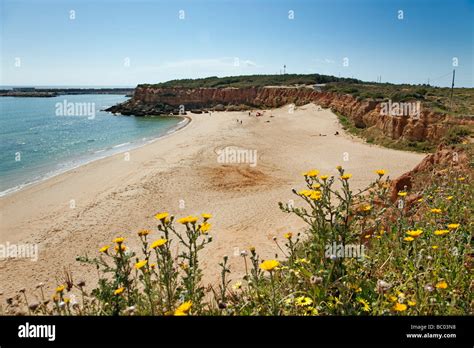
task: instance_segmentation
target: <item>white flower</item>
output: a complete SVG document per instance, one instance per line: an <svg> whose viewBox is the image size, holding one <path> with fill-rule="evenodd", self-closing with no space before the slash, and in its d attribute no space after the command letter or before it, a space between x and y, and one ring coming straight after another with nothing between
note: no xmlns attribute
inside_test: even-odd
<svg viewBox="0 0 474 348"><path fill-rule="evenodd" d="M80 304L79 303L77 300L75 295L73 294L71 294L70 297L70 304L73 306Z"/></svg>
<svg viewBox="0 0 474 348"><path fill-rule="evenodd" d="M390 289L392 286L391 284L383 280L379 280L381 279L377 280L377 292L384 292Z"/></svg>

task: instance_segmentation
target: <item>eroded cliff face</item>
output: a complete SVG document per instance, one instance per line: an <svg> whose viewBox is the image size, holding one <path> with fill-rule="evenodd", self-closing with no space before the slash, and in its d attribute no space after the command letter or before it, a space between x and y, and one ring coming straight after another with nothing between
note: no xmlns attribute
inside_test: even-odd
<svg viewBox="0 0 474 348"><path fill-rule="evenodd" d="M275 108L290 104L298 106L310 103L314 103L344 115L358 128L372 128L392 139L402 139L410 141L426 141L437 143L446 133L450 125L468 122L456 119L421 108L418 117L384 115L382 111L383 106L381 102L369 100L360 100L350 95L346 95L329 92L320 92L313 89L304 87L298 88L199 88L195 89L183 88L160 88L145 86L137 86L133 98L124 103L110 108L111 112L137 116L167 114L179 114L180 106L187 110L244 110L254 108Z"/></svg>

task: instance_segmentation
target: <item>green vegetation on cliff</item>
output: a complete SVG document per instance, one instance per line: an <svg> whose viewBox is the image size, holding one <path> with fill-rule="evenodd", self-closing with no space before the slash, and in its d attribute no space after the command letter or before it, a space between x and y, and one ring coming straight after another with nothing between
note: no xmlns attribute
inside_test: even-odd
<svg viewBox="0 0 474 348"><path fill-rule="evenodd" d="M141 85L145 86L167 88L179 87L184 88L222 88L231 87L238 88L253 87L276 86L289 86L300 85L323 84L333 82L356 83L361 83L362 81L350 78L340 78L328 75L312 74L284 74L282 75L248 75L240 76L218 77L214 76L205 78L193 79L187 79L173 80L157 84Z"/></svg>
<svg viewBox="0 0 474 348"><path fill-rule="evenodd" d="M444 87L435 87L427 85L392 84L386 83L370 83L364 82L359 84L340 82L335 83L331 82L324 87L324 90L337 93L349 94L362 100L370 99L371 100L386 101L390 99L393 102L403 102L416 100L422 102L423 107L438 113L447 114L468 118L474 117L474 88L455 88L451 102L451 89Z"/></svg>

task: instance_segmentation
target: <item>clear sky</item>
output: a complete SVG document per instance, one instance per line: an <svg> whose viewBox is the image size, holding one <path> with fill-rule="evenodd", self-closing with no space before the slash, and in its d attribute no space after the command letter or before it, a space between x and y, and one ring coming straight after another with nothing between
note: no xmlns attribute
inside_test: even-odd
<svg viewBox="0 0 474 348"><path fill-rule="evenodd" d="M253 74L280 73L286 63L288 73L318 73L357 78L375 82L380 75L382 82L405 83L428 83L443 86L450 85L453 66L457 58L456 85L473 87L474 65L473 47L474 0L195 0L179 1L125 0L0 0L1 60L0 85L69 85L134 86L139 83L154 83L172 79Z"/></svg>

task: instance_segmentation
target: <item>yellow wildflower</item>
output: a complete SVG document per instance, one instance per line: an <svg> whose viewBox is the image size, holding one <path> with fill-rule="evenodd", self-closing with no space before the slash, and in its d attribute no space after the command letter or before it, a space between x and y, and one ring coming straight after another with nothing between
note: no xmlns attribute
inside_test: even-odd
<svg viewBox="0 0 474 348"><path fill-rule="evenodd" d="M416 301L412 301L408 300L407 303L408 305L412 307L416 305Z"/></svg>
<svg viewBox="0 0 474 348"><path fill-rule="evenodd" d="M124 251L126 250L126 246L122 244L118 244L120 245L116 245L114 248L114 249L117 253L119 250Z"/></svg>
<svg viewBox="0 0 474 348"><path fill-rule="evenodd" d="M453 198L453 196L449 196L445 199L450 200L454 199Z"/></svg>
<svg viewBox="0 0 474 348"><path fill-rule="evenodd" d="M147 236L150 232L150 230L144 230L146 229L142 230L141 230L137 232L138 236Z"/></svg>
<svg viewBox="0 0 474 348"><path fill-rule="evenodd" d="M424 232L420 229L416 229L418 230L410 230L406 232L406 234L412 237L417 237L419 236Z"/></svg>
<svg viewBox="0 0 474 348"><path fill-rule="evenodd" d="M106 245L99 249L99 251L103 253L107 253L110 246L108 245Z"/></svg>
<svg viewBox="0 0 474 348"><path fill-rule="evenodd" d="M190 223L194 223L198 221L198 218L194 216L189 216L181 218L178 221L179 223L184 224Z"/></svg>
<svg viewBox="0 0 474 348"><path fill-rule="evenodd" d="M205 213L201 215L203 216L202 217L206 220L212 218L212 215L210 214Z"/></svg>
<svg viewBox="0 0 474 348"><path fill-rule="evenodd" d="M302 174L305 176L310 177L316 177L319 173L319 171L317 170L311 170Z"/></svg>
<svg viewBox="0 0 474 348"><path fill-rule="evenodd" d="M313 185L312 183L312 188L315 189L319 189L321 186L321 184L315 183Z"/></svg>
<svg viewBox="0 0 474 348"><path fill-rule="evenodd" d="M380 176L382 176L386 174L386 171L384 169L381 169L377 170L374 172Z"/></svg>
<svg viewBox="0 0 474 348"><path fill-rule="evenodd" d="M167 243L167 239L161 239L157 240L152 243L150 248L153 249L158 248L156 247L160 247Z"/></svg>
<svg viewBox="0 0 474 348"><path fill-rule="evenodd" d="M146 265L148 261L147 260L144 260L140 261L135 264L135 268L137 269L141 269L142 268Z"/></svg>
<svg viewBox="0 0 474 348"><path fill-rule="evenodd" d="M299 195L306 196L310 196L313 191L311 190L304 189L306 190L302 190L298 192Z"/></svg>
<svg viewBox="0 0 474 348"><path fill-rule="evenodd" d="M448 226L448 229L454 230L452 229L456 229L461 225L458 223L450 223L452 224L448 224L447 228Z"/></svg>
<svg viewBox="0 0 474 348"><path fill-rule="evenodd" d="M263 270L270 272L272 272L275 268L279 266L281 264L276 260L267 260L263 262L262 262L259 267Z"/></svg>
<svg viewBox="0 0 474 348"><path fill-rule="evenodd" d="M448 286L447 282L443 280L443 281L438 282L435 286L436 288L441 289L446 289Z"/></svg>
<svg viewBox="0 0 474 348"><path fill-rule="evenodd" d="M165 212L160 212L162 213L158 213L155 215L155 219L162 221L166 219L169 215L169 213Z"/></svg>
<svg viewBox="0 0 474 348"><path fill-rule="evenodd" d="M448 231L450 230L443 229L445 230L437 230L433 233L436 235L444 235L450 232Z"/></svg>
<svg viewBox="0 0 474 348"><path fill-rule="evenodd" d="M438 249L438 245L433 245L432 248L433 249L435 250Z"/></svg>
<svg viewBox="0 0 474 348"><path fill-rule="evenodd" d="M292 232L288 232L284 234L284 238L287 239L291 239L293 235L293 234Z"/></svg>
<svg viewBox="0 0 474 348"><path fill-rule="evenodd" d="M123 243L125 239L123 237L120 237L116 238L112 241L115 243L119 244Z"/></svg>
<svg viewBox="0 0 474 348"><path fill-rule="evenodd" d="M201 232L201 233L205 234L210 230L211 226L212 225L206 222L203 222L200 227L199 229Z"/></svg>
<svg viewBox="0 0 474 348"><path fill-rule="evenodd" d="M302 296L295 299L295 304L296 306L300 306L302 307L311 305L313 302L311 298Z"/></svg>
<svg viewBox="0 0 474 348"><path fill-rule="evenodd" d="M400 303L397 302L393 307L393 310L401 312L406 310L407 309L407 305Z"/></svg>
<svg viewBox="0 0 474 348"><path fill-rule="evenodd" d="M396 194L400 197L405 197L407 194L407 192L403 191L401 191Z"/></svg>
<svg viewBox="0 0 474 348"><path fill-rule="evenodd" d="M174 315L177 316L183 316L188 315L189 312L192 306L192 301L187 301L183 303L175 310Z"/></svg>
<svg viewBox="0 0 474 348"><path fill-rule="evenodd" d="M434 208L430 210L432 213L438 214L442 212L442 210L438 208Z"/></svg>
<svg viewBox="0 0 474 348"><path fill-rule="evenodd" d="M458 181L463 181L467 178L463 177L460 177L459 176Z"/></svg>
<svg viewBox="0 0 474 348"><path fill-rule="evenodd" d="M404 240L410 242L414 240L414 238L409 236L410 237L405 237Z"/></svg>
<svg viewBox="0 0 474 348"><path fill-rule="evenodd" d="M363 207L362 206L362 211L367 212L371 210L372 208L372 206L371 205L367 205Z"/></svg>
<svg viewBox="0 0 474 348"><path fill-rule="evenodd" d="M320 178L324 181L328 179L329 177L329 175L321 175Z"/></svg>
<svg viewBox="0 0 474 348"><path fill-rule="evenodd" d="M371 309L369 304L365 299L359 298L357 300L362 306L362 310L366 312L369 312Z"/></svg>
<svg viewBox="0 0 474 348"><path fill-rule="evenodd" d="M340 177L342 180L347 180L351 178L352 176L352 174L345 174Z"/></svg>
<svg viewBox="0 0 474 348"><path fill-rule="evenodd" d="M319 191L313 191L309 197L310 199L315 200L320 200L322 196L321 197L321 192Z"/></svg>
<svg viewBox="0 0 474 348"><path fill-rule="evenodd" d="M57 287L56 290L57 293L61 293L65 290L65 286L63 285L61 285Z"/></svg>
<svg viewBox="0 0 474 348"><path fill-rule="evenodd" d="M114 291L114 295L119 295L123 293L125 289L124 287L121 287L119 288Z"/></svg>

